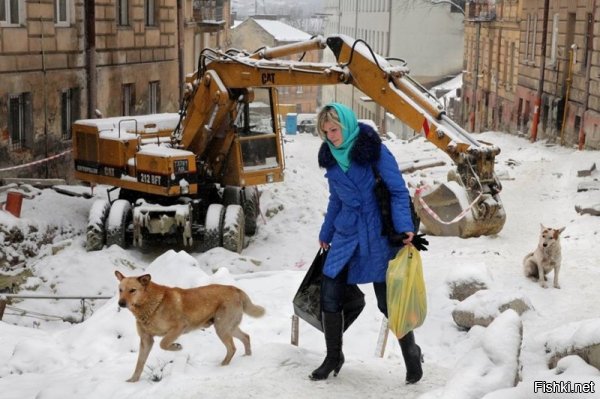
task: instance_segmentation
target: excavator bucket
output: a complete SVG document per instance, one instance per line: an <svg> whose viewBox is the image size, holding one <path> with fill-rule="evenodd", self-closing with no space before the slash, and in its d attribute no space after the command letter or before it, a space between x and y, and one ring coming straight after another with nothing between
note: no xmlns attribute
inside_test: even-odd
<svg viewBox="0 0 600 399"><path fill-rule="evenodd" d="M426 191L420 191L415 194L415 209L424 227L424 233L440 236L458 236L464 238L496 234L502 230L506 217L505 212L497 197L489 194L473 194L455 181L449 181Z"/></svg>

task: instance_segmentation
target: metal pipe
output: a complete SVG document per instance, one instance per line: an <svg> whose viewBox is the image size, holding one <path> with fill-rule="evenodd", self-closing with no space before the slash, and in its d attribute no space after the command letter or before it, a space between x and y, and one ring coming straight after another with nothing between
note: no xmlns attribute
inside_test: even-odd
<svg viewBox="0 0 600 399"><path fill-rule="evenodd" d="M183 4L183 0L177 0L177 25L178 47L178 65L179 87L179 103L181 103L183 99L184 93L185 78L184 71L184 37Z"/></svg>
<svg viewBox="0 0 600 399"><path fill-rule="evenodd" d="M47 71L45 63L45 48L44 44L45 39L44 34L44 21L40 16L41 34L41 49L42 73L43 103L43 110L44 122L43 129L44 133L45 155L46 160L49 154L48 151L48 119L47 115L48 113L47 109L48 105L47 80ZM49 178L49 171L47 161L44 165L45 169L45 178Z"/></svg>
<svg viewBox="0 0 600 399"><path fill-rule="evenodd" d="M540 74L536 96L534 104L534 115L532 123L530 140L533 142L537 140L537 131L540 117L541 99L543 91L545 72L546 49L547 41L547 31L549 8L549 0L544 0L543 27L541 49L541 59Z"/></svg>
<svg viewBox="0 0 600 399"><path fill-rule="evenodd" d="M24 299L75 299L79 300L84 299L90 299L94 300L101 299L110 299L114 296L93 296L71 295L58 295L24 294L0 294L0 300L5 299L11 298Z"/></svg>
<svg viewBox="0 0 600 399"><path fill-rule="evenodd" d="M479 63L480 45L481 25L481 21L474 20L477 26L476 43L475 66L474 74L473 79L474 79L473 88L473 99L472 110L471 127L471 131L475 131L476 122L478 109L478 97Z"/></svg>
<svg viewBox="0 0 600 399"><path fill-rule="evenodd" d="M569 51L569 63L567 72L566 89L564 109L563 118L561 128L560 137L560 141L561 145L564 145L564 131L566 123L568 112L568 105L569 101L570 89L572 78L573 56L575 49L573 44Z"/></svg>
<svg viewBox="0 0 600 399"><path fill-rule="evenodd" d="M326 43L323 37L320 35L311 39L304 41L288 44L270 48L265 48L250 56L250 58L257 59L272 59L314 50L320 50L326 48Z"/></svg>
<svg viewBox="0 0 600 399"><path fill-rule="evenodd" d="M86 71L87 95L87 118L93 118L96 116L97 88L96 52L96 44L95 39L96 35L95 30L95 5L93 1L84 1L85 35L85 57L86 63L85 67Z"/></svg>
<svg viewBox="0 0 600 399"><path fill-rule="evenodd" d="M587 63L586 67L585 86L585 94L584 98L582 119L578 136L578 150L583 150L585 143L585 117L589 102L591 71L591 64L592 66L591 58L594 51L594 35L587 35L586 55L587 53L586 59ZM592 4L591 19L587 21L587 27L586 36L589 32L590 26L591 23L592 29L595 20L596 6L596 0L593 0Z"/></svg>

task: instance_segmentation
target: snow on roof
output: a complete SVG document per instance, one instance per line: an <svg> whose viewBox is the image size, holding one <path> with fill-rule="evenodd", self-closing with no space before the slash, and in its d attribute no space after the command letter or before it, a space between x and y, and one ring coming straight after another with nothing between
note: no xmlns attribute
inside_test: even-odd
<svg viewBox="0 0 600 399"><path fill-rule="evenodd" d="M259 19L255 19L255 22L259 24L262 28L274 37L277 41L284 42L293 42L307 40L311 39L311 35L305 32L295 28L291 26L280 21Z"/></svg>
<svg viewBox="0 0 600 399"><path fill-rule="evenodd" d="M154 132L161 130L174 130L178 122L180 117L178 113L162 113L160 114L153 114L130 116L111 117L95 119L87 119L79 120L75 123L82 125L92 126L97 128L102 138L113 138L117 139L126 137L135 138L135 133Z"/></svg>

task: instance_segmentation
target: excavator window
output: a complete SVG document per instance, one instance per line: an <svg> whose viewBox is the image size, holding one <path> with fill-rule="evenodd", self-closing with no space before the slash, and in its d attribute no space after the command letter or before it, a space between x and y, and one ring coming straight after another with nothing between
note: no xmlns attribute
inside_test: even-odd
<svg viewBox="0 0 600 399"><path fill-rule="evenodd" d="M274 130L273 111L270 93L268 89L255 89L255 101L250 103L245 103L243 111L239 114L236 123L238 130L243 166L244 171L273 168L278 166L277 151L277 139Z"/></svg>

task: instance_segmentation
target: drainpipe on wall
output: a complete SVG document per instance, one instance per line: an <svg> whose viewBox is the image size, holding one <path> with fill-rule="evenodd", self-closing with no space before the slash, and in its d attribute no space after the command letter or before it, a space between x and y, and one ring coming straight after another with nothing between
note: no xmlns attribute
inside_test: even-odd
<svg viewBox="0 0 600 399"><path fill-rule="evenodd" d="M569 105L570 90L572 82L572 76L574 61L575 56L577 47L575 43L570 46L569 52L569 62L567 71L566 88L565 101L563 117L560 134L560 143L563 147L565 143L564 134L564 130L566 125L568 113Z"/></svg>
<svg viewBox="0 0 600 399"><path fill-rule="evenodd" d="M183 32L184 28L183 13L183 0L177 0L177 21L178 25L177 29L178 39L178 55L179 95L179 103L181 104L183 100L184 76L184 51L183 47L184 43Z"/></svg>
<svg viewBox="0 0 600 399"><path fill-rule="evenodd" d="M95 111L97 107L97 80L96 59L95 26L95 7L94 2L84 1L85 34L84 38L85 42L85 55L86 63L85 67L86 73L87 93L87 118L94 118L96 114Z"/></svg>
<svg viewBox="0 0 600 399"><path fill-rule="evenodd" d="M45 54L44 43L45 39L44 34L44 23L42 18L40 16L41 34L41 43L42 73L43 105L43 110L44 122L43 129L45 149L45 158L47 159L49 154L48 151L48 129L47 106L47 72L45 64ZM45 168L45 178L49 178L48 162L44 162Z"/></svg>
<svg viewBox="0 0 600 399"><path fill-rule="evenodd" d="M496 57L496 66L495 71L496 69L495 90L495 113L496 117L494 123L494 129L496 130L500 127L500 122L502 119L502 115L499 114L499 88L500 70L501 48L502 35L503 31L502 28L499 28L498 33L498 43Z"/></svg>
<svg viewBox="0 0 600 399"><path fill-rule="evenodd" d="M543 91L545 72L546 49L547 39L547 31L549 8L549 0L545 0L544 3L543 26L542 34L541 53L541 60L540 73L537 92L534 104L534 113L531 130L531 141L535 142L537 138L537 130L540 117L541 99Z"/></svg>
<svg viewBox="0 0 600 399"><path fill-rule="evenodd" d="M477 27L476 42L475 67L473 79L474 79L473 90L473 96L471 116L471 131L474 132L475 131L476 121L478 109L478 91L479 69L480 41L481 29L481 21L474 20Z"/></svg>
<svg viewBox="0 0 600 399"><path fill-rule="evenodd" d="M578 149L583 150L585 143L585 138L586 136L584 126L585 128L585 117L589 102L590 87L591 69L592 64L591 59L593 53L594 47L594 39L595 38L591 37L591 43L588 43L585 50L587 53L586 59L587 61L585 83L585 92L583 106L583 110L582 119L578 136ZM591 23L593 24L595 20L596 6L596 0L593 0L592 5L592 18ZM589 20L587 26L589 26L590 22Z"/></svg>

